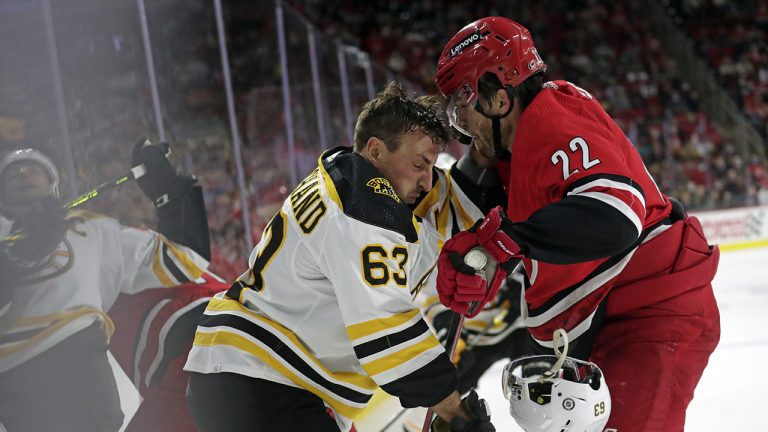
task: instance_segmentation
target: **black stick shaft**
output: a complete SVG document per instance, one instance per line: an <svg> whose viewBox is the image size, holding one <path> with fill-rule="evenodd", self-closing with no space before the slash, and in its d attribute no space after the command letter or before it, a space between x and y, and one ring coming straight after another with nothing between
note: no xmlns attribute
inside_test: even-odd
<svg viewBox="0 0 768 432"><path fill-rule="evenodd" d="M449 359L453 362L453 357L460 338L464 320L464 315L456 313L454 313L449 328L448 338L445 345L448 349ZM422 430L422 432L428 432L434 415L433 410L429 407Z"/></svg>
<svg viewBox="0 0 768 432"><path fill-rule="evenodd" d="M88 201L108 191L113 189L130 180L140 178L146 172L143 165L138 165L126 173L101 184L92 190L83 194L66 204L66 209L73 209L82 205Z"/></svg>

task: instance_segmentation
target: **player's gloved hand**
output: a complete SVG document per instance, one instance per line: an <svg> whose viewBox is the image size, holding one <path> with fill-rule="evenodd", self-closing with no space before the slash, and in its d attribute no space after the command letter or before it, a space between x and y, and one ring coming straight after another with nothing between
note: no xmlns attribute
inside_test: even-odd
<svg viewBox="0 0 768 432"><path fill-rule="evenodd" d="M31 205L25 214L14 221L9 235L0 240L2 250L10 261L25 266L30 266L43 260L49 256L63 240L69 228L70 224L67 218L68 212L61 202L53 198L45 198Z"/></svg>
<svg viewBox="0 0 768 432"><path fill-rule="evenodd" d="M135 145L132 152L132 166L144 165L146 173L137 179L137 183L144 193L158 209L171 202L177 201L183 197L197 181L191 176L179 175L166 157L169 147L168 143L150 144L145 138L140 138Z"/></svg>
<svg viewBox="0 0 768 432"><path fill-rule="evenodd" d="M516 261L512 259L522 257L520 246L501 229L503 225L511 223L504 215L501 207L495 207L485 218L478 221L473 227L454 236L445 243L438 259L437 289L441 303L452 310L470 317L476 316L485 304L495 296L506 276L514 267ZM489 276L489 282L476 274L475 270L464 262L464 258L470 250L478 246L482 247L497 264L494 274Z"/></svg>
<svg viewBox="0 0 768 432"><path fill-rule="evenodd" d="M469 419L462 417L454 417L449 423L437 416L431 424L430 431L433 432L495 432L496 430L491 421L490 409L485 400L480 398L473 388L468 395L461 401L473 419Z"/></svg>

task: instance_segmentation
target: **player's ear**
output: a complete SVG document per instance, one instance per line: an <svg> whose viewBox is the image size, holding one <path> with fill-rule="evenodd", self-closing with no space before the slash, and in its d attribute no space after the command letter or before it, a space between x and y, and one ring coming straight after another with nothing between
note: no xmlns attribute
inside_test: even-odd
<svg viewBox="0 0 768 432"><path fill-rule="evenodd" d="M506 89L502 88L497 91L494 97L492 109L494 114L501 115L510 111L511 106L514 102L509 96L509 94Z"/></svg>
<svg viewBox="0 0 768 432"><path fill-rule="evenodd" d="M380 159L381 159L384 145L383 141L382 141L376 137L370 137L367 142L365 148L364 155L367 160L373 164L376 165Z"/></svg>

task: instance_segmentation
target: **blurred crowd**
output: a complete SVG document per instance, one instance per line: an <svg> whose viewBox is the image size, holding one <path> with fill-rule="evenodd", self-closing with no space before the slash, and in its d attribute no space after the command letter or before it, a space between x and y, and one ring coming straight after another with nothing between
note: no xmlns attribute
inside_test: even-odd
<svg viewBox="0 0 768 432"><path fill-rule="evenodd" d="M676 60L665 52L658 37L651 32L646 21L633 19L640 1L612 2L593 0L547 0L535 2L482 2L436 1L402 2L377 1L363 5L358 2L339 0L329 2L316 0L295 0L296 5L319 25L343 39L359 44L377 59L429 91L434 91L433 77L435 62L445 41L471 17L502 15L511 17L530 29L540 53L548 65L548 79L566 79L593 93L636 145L662 189L679 198L692 210L768 203L768 180L765 161L736 143L725 140L718 127L699 108L700 97L678 72ZM764 138L768 135L766 120L768 113L768 77L765 31L768 24L766 0L719 1L679 0L676 6L685 11L683 28L697 43L697 49L720 75L721 82Z"/></svg>
<svg viewBox="0 0 768 432"><path fill-rule="evenodd" d="M679 18L678 22L682 24L693 42L697 53L718 76L720 85L725 89L768 143L768 42L765 36L768 31L768 1L764 0L736 1L714 0L676 0L667 2L677 13Z"/></svg>
<svg viewBox="0 0 768 432"><path fill-rule="evenodd" d="M254 244L295 181L304 177L315 165L321 149L349 143L349 122L340 85L339 44L355 47L370 54L372 83L376 90L393 77L407 82L419 93L435 92L433 76L440 50L449 37L471 19L489 15L506 15L528 27L547 66L547 79L568 79L596 96L637 147L661 188L695 210L768 203L768 173L765 160L724 136L719 127L699 108L701 98L678 72L677 60L669 55L646 22L633 18L644 0L617 2L590 0L544 0L533 2L434 0L409 1L289 0L283 5L292 134L289 138L284 114L283 73L279 54L274 5L270 2L224 1L224 14L246 197L243 201L238 183L214 10L209 2L171 0L148 5L151 39L167 139L174 142L173 160L182 170L196 174L204 188L212 236L213 270L229 279L244 271L247 257L242 206L246 205ZM118 32L103 18L105 29L59 25L56 36L79 41L70 52L62 50L62 75L72 81L84 65L103 72L103 81L93 80L66 93L79 176L88 177L90 187L125 170L130 144L139 134L155 130L141 36L133 20L102 46L88 46L88 41L105 39L98 32ZM676 10L680 28L694 40L697 52L718 76L720 83L764 139L768 136L768 53L765 36L768 25L767 0L667 0L666 5ZM118 197L92 203L95 209L115 214L128 224L152 226L153 209L133 186ZM346 57L352 117L370 94L365 68L369 58L351 54ZM314 93L309 53L310 44L315 43L322 93ZM32 119L37 111L53 117L52 104L42 104L24 115ZM51 151L59 161L64 150L59 146ZM101 49L111 57L87 56ZM325 107L319 115L315 103ZM54 20L63 18L54 9ZM457 156L462 146L453 145ZM72 0L85 5L89 0ZM105 3L99 8L115 8Z"/></svg>

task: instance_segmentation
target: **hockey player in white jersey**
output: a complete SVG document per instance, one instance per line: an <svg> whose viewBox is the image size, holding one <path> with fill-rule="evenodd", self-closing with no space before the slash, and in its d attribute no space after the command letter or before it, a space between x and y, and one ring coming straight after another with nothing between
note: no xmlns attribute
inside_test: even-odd
<svg viewBox="0 0 768 432"><path fill-rule="evenodd" d="M399 398L403 407L431 406L441 419L432 424L435 431L494 431L490 418L475 394L463 403L459 397L454 366L422 316L413 298L427 285L432 284L439 236L432 225L415 216L409 206L432 189L436 156L450 136L433 109L404 96L399 86L392 84L365 105L355 127L355 149L337 148L323 153L317 168L297 186L268 226L249 260L250 267L229 290L214 297L203 315L185 369L191 373L187 396L193 416L201 431L279 430L284 431L347 431L378 387Z"/></svg>
<svg viewBox="0 0 768 432"><path fill-rule="evenodd" d="M156 232L125 227L112 218L84 211L67 211L58 198L59 173L50 159L39 151L28 149L12 152L0 160L0 210L2 214L0 260L5 280L9 275L16 283L3 285L0 315L0 422L8 431L117 431L121 425L123 416L113 373L107 361L108 340L115 328L107 312L120 293L135 293L151 287L173 286L199 278L207 266L208 233L201 193L193 177L178 175L158 147L136 144L133 164L143 164L148 171L138 184L156 204L163 203L158 209L161 228L176 241L192 245L198 252L181 245ZM182 214L188 224L179 224Z"/></svg>

